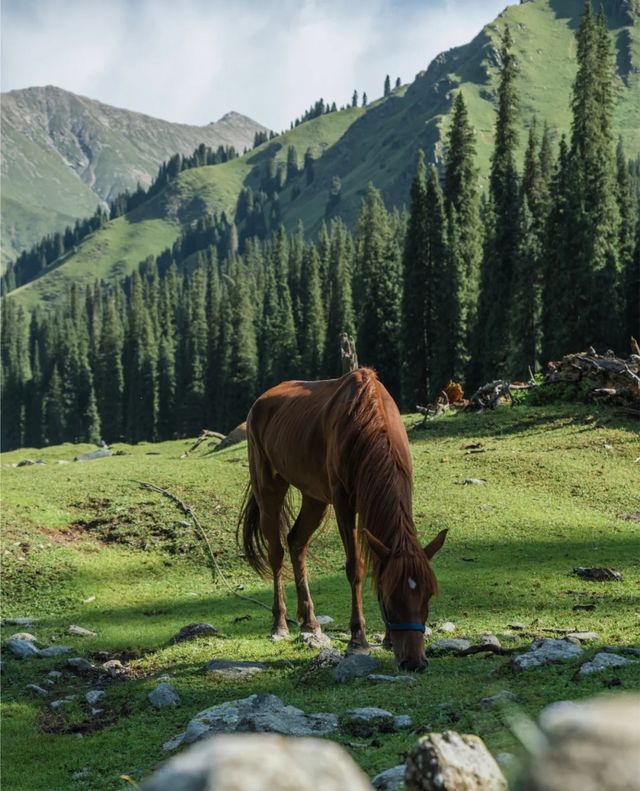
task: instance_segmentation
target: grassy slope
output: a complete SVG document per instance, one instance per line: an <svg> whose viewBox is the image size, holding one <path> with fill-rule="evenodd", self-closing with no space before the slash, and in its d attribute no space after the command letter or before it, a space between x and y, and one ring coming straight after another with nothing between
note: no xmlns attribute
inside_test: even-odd
<svg viewBox="0 0 640 791"><path fill-rule="evenodd" d="M29 615L42 619L32 630L42 641L73 645L82 657L101 650L125 658L136 680L103 684L106 726L77 738L91 718L81 701L55 718L42 700L23 689L65 661L4 659L3 786L7 791L124 788L123 772L138 780L165 756L160 746L202 708L260 691L269 691L306 710L343 712L356 705L376 705L413 716L417 731L453 729L481 734L493 751L519 750L500 710L483 708L478 699L506 688L518 694L518 710L533 717L548 702L594 694L615 677L624 688L640 688L640 665L576 680L574 666L560 665L516 675L508 669L508 659L489 656L432 659L428 671L411 685L332 684L327 672L303 687L298 681L312 653L292 641L274 645L267 640L270 614L229 594L220 584L213 586L201 549L173 504L134 485L140 477L167 487L196 507L227 576L249 593L270 605L270 584L260 582L239 556L234 543L235 520L247 476L245 446L179 460L188 441L125 448L131 455L82 464L56 465L80 452L75 445L3 454L3 466L29 456L46 460L46 466L4 467L3 546L4 616ZM640 540L638 525L620 517L637 509L637 464L640 448L637 427L602 411L595 422L585 422L588 408L561 406L502 409L495 414L446 417L411 435L415 469L415 518L424 541L446 526L451 536L435 563L442 591L431 607L430 625L453 619L461 635L502 634L513 620L526 623L532 635L550 627L595 630L600 638L585 651L591 655L600 645L637 643ZM331 520L312 546L312 588L318 612L333 615L337 632L347 629L350 597L341 567L344 561L335 525ZM397 763L416 737L414 732L380 736L378 745L338 734L337 740L365 745L350 751L369 774ZM265 674L238 684L214 683L202 670L212 657L258 659L270 666ZM176 710L154 712L145 698L161 673L170 673L183 702ZM218 626L221 636L169 647L168 638L184 624L205 621ZM589 583L570 574L574 565L613 565L625 574L622 583ZM69 671L48 700L97 686ZM370 632L380 631L382 625L369 587L365 604ZM72 622L96 630L97 638L75 638L64 634ZM466 456L461 444L469 439L484 442L486 453ZM514 632L507 646L525 646L532 639ZM460 486L465 477L486 477L486 486ZM598 604L594 612L571 610L578 601ZM380 654L384 671L394 671L391 654ZM88 779L72 781L72 773L88 767ZM288 584L288 601L294 611L293 586ZM19 628L3 627L3 639Z"/></svg>

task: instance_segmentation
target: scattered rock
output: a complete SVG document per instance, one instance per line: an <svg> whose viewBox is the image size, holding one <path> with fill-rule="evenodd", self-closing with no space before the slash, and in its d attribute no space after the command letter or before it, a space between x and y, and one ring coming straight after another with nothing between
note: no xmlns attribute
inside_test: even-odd
<svg viewBox="0 0 640 791"><path fill-rule="evenodd" d="M345 731L353 735L366 738L377 732L394 732L394 717L392 713L386 710L375 707L362 707L348 710L346 714L341 720L342 727Z"/></svg>
<svg viewBox="0 0 640 791"><path fill-rule="evenodd" d="M497 704L505 702L514 702L518 700L518 696L509 690L503 690L493 695L481 698L480 701L481 705L488 707L492 707Z"/></svg>
<svg viewBox="0 0 640 791"><path fill-rule="evenodd" d="M594 603L575 603L572 608L574 611L581 610L587 611L591 611L595 610L597 605Z"/></svg>
<svg viewBox="0 0 640 791"><path fill-rule="evenodd" d="M104 709L92 707L90 711L93 716L98 716L103 713L104 713Z"/></svg>
<svg viewBox="0 0 640 791"><path fill-rule="evenodd" d="M331 647L331 639L325 634L321 632L300 632L300 640L306 647L319 650L326 649Z"/></svg>
<svg viewBox="0 0 640 791"><path fill-rule="evenodd" d="M215 627L207 623L197 623L184 626L176 634L171 637L170 642L175 644L184 641L194 639L200 637L217 635L219 632Z"/></svg>
<svg viewBox="0 0 640 791"><path fill-rule="evenodd" d="M180 733L163 743L162 748L164 752L170 752L176 749L181 746L184 740L184 733Z"/></svg>
<svg viewBox="0 0 640 791"><path fill-rule="evenodd" d="M507 782L495 760L479 737L450 731L443 733L431 733L421 738L408 754L405 773L405 786L408 791L461 791L465 788L469 791L506 791Z"/></svg>
<svg viewBox="0 0 640 791"><path fill-rule="evenodd" d="M24 659L31 657L40 655L39 649L30 641L18 639L9 639L6 644L6 646L17 658Z"/></svg>
<svg viewBox="0 0 640 791"><path fill-rule="evenodd" d="M597 640L599 636L598 633L590 631L586 631L582 632L570 632L565 635L565 639L581 642L585 642Z"/></svg>
<svg viewBox="0 0 640 791"><path fill-rule="evenodd" d="M565 640L546 638L541 640L537 640L533 642L530 648L526 653L514 656L511 661L512 666L518 670L525 670L543 665L578 658L582 653L582 648L578 645Z"/></svg>
<svg viewBox="0 0 640 791"><path fill-rule="evenodd" d="M50 702L50 707L55 710L63 706L69 705L76 699L77 695L68 695L61 699L54 701Z"/></svg>
<svg viewBox="0 0 640 791"><path fill-rule="evenodd" d="M120 660L115 659L104 662L101 667L112 677L117 677L126 674L126 669Z"/></svg>
<svg viewBox="0 0 640 791"><path fill-rule="evenodd" d="M57 460L56 464L57 463L59 465L64 465L69 464L69 461L67 460Z"/></svg>
<svg viewBox="0 0 640 791"><path fill-rule="evenodd" d="M111 456L113 452L107 448L101 448L96 450L74 457L74 462L84 462L98 459Z"/></svg>
<svg viewBox="0 0 640 791"><path fill-rule="evenodd" d="M29 459L23 459L17 463L17 467L19 468L34 465L35 463L33 460Z"/></svg>
<svg viewBox="0 0 640 791"><path fill-rule="evenodd" d="M158 709L162 709L179 705L181 701L180 697L170 684L162 681L153 691L148 694L148 699L153 706Z"/></svg>
<svg viewBox="0 0 640 791"><path fill-rule="evenodd" d="M74 652L74 648L70 646L51 646L40 650L40 656L45 658L58 656Z"/></svg>
<svg viewBox="0 0 640 791"><path fill-rule="evenodd" d="M189 723L179 742L192 743L206 737L220 733L247 732L272 732L290 736L324 736L336 730L338 725L338 719L335 714L329 713L306 714L300 709L286 705L275 695L265 693L252 695L246 698L227 702L199 712ZM171 743L177 743L175 738Z"/></svg>
<svg viewBox="0 0 640 791"><path fill-rule="evenodd" d="M82 671L90 670L92 666L90 662L86 659L81 657L72 657L67 660L67 665L77 670Z"/></svg>
<svg viewBox="0 0 640 791"><path fill-rule="evenodd" d="M427 653L431 655L456 654L468 649L471 645L469 640L462 638L445 638L434 642L427 647Z"/></svg>
<svg viewBox="0 0 640 791"><path fill-rule="evenodd" d="M628 694L603 696L573 703L554 704L543 711L540 717L540 724L547 738L541 750L536 755L522 780L522 788L528 791L583 791L587 789L605 789L609 791L630 791L637 788L640 775L640 695Z"/></svg>
<svg viewBox="0 0 640 791"><path fill-rule="evenodd" d="M622 581L623 578L620 572L614 569L602 567L595 567L591 568L581 567L574 567L573 572L579 576L586 579L598 581Z"/></svg>
<svg viewBox="0 0 640 791"><path fill-rule="evenodd" d="M85 694L85 698L87 702L92 706L96 704L105 694L105 691L101 690L90 690Z"/></svg>
<svg viewBox="0 0 640 791"><path fill-rule="evenodd" d="M486 483L486 479L472 478L467 478L463 480L463 485L482 485Z"/></svg>
<svg viewBox="0 0 640 791"><path fill-rule="evenodd" d="M72 780L82 780L87 778L91 775L91 770L86 767L76 772L72 776Z"/></svg>
<svg viewBox="0 0 640 791"><path fill-rule="evenodd" d="M39 620L31 617L15 617L13 618L7 618L2 621L2 626L12 625L15 626L31 627Z"/></svg>
<svg viewBox="0 0 640 791"><path fill-rule="evenodd" d="M218 679L228 681L236 681L242 679L251 677L267 669L267 666L262 663L250 661L218 660L213 660L206 664L207 671L211 673Z"/></svg>
<svg viewBox="0 0 640 791"><path fill-rule="evenodd" d="M20 632L12 635L7 639L13 640L17 640L29 642L34 643L38 642L37 638L33 635L27 632Z"/></svg>
<svg viewBox="0 0 640 791"><path fill-rule="evenodd" d="M496 761L501 768L502 769L509 773L513 772L519 765L519 760L513 753L507 752L498 752L495 757Z"/></svg>
<svg viewBox="0 0 640 791"><path fill-rule="evenodd" d="M456 631L456 627L453 622L447 621L442 624L438 629L438 631L446 633L453 633Z"/></svg>
<svg viewBox="0 0 640 791"><path fill-rule="evenodd" d="M480 645L492 646L498 649L502 648L500 641L498 637L492 634L483 634L480 639Z"/></svg>
<svg viewBox="0 0 640 791"><path fill-rule="evenodd" d="M619 668L634 663L634 661L615 653L601 652L595 655L591 660L583 664L579 670L579 675L586 675L604 670Z"/></svg>
<svg viewBox="0 0 640 791"><path fill-rule="evenodd" d="M88 629L73 624L69 626L68 633L76 636L90 636L94 637L97 636L97 633Z"/></svg>
<svg viewBox="0 0 640 791"><path fill-rule="evenodd" d="M424 638L427 640L431 638L433 634L433 629L429 627L425 626Z"/></svg>
<svg viewBox="0 0 640 791"><path fill-rule="evenodd" d="M48 678L53 681L57 681L63 677L63 673L59 671L53 670L46 674Z"/></svg>
<svg viewBox="0 0 640 791"><path fill-rule="evenodd" d="M379 661L370 655L364 654L352 654L343 658L335 668L332 675L335 682L344 683L355 678L366 676L378 669L380 665Z"/></svg>
<svg viewBox="0 0 640 791"><path fill-rule="evenodd" d="M399 791L404 788L405 765L401 764L381 772L372 778L371 783L373 787L379 791Z"/></svg>
<svg viewBox="0 0 640 791"><path fill-rule="evenodd" d="M526 625L522 623L518 622L513 622L515 623L509 623L507 627L515 631L521 631L526 629Z"/></svg>
<svg viewBox="0 0 640 791"><path fill-rule="evenodd" d="M318 615L316 618L317 622L322 626L328 625L334 622L334 620L331 616L325 615Z"/></svg>
<svg viewBox="0 0 640 791"><path fill-rule="evenodd" d="M371 787L367 778L355 764L343 748L330 740L310 739L288 739L275 734L219 735L185 751L160 767L154 775L142 784L141 791L196 791L264 791L268 789L294 789L298 791L370 791Z"/></svg>
<svg viewBox="0 0 640 791"><path fill-rule="evenodd" d="M375 683L384 683L386 682L391 683L408 682L413 683L416 681L415 677L406 675L396 675L374 674L368 674L367 679Z"/></svg>
<svg viewBox="0 0 640 791"><path fill-rule="evenodd" d="M92 602L96 600L96 596L94 595L90 595L90 596L82 600L83 605L84 604L87 604Z"/></svg>
<svg viewBox="0 0 640 791"><path fill-rule="evenodd" d="M413 726L413 722L412 718L408 715L396 715L393 719L393 725L396 730L407 730Z"/></svg>
<svg viewBox="0 0 640 791"><path fill-rule="evenodd" d="M32 691L41 696L48 696L48 690L45 689L35 684L29 684L24 688L27 690Z"/></svg>
<svg viewBox="0 0 640 791"><path fill-rule="evenodd" d="M322 650L310 662L307 668L300 679L300 683L307 683L315 676L326 669L337 666L343 657L337 649L332 648L320 649Z"/></svg>

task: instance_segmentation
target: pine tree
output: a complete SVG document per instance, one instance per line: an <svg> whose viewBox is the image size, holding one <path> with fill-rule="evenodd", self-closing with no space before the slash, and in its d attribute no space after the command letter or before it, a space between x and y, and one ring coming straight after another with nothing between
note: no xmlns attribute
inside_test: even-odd
<svg viewBox="0 0 640 791"><path fill-rule="evenodd" d="M328 295L326 306L327 319L326 330L324 373L328 376L338 376L341 372L341 362L339 346L339 336L343 331L355 339L355 321L353 305L351 282L352 262L353 254L350 235L342 221L336 218L331 223L330 241L326 245L328 252L323 254L322 233L318 246L320 262L324 255L328 255L328 268L325 291Z"/></svg>
<svg viewBox="0 0 640 791"><path fill-rule="evenodd" d="M390 96L391 90L390 76L387 74L385 78L384 85L384 91L383 93L384 97Z"/></svg>
<svg viewBox="0 0 640 791"><path fill-rule="evenodd" d="M319 255L314 245L307 245L304 251L301 278L302 312L300 324L300 331L302 359L302 367L305 377L312 379L318 378L321 374L324 358L324 347L326 336L326 325L321 289Z"/></svg>
<svg viewBox="0 0 640 791"><path fill-rule="evenodd" d="M397 77L396 80L395 85L395 89L397 89L401 87L401 81L400 77Z"/></svg>
<svg viewBox="0 0 640 791"><path fill-rule="evenodd" d="M102 328L99 342L98 363L96 367L96 379L97 401L102 427L103 436L108 443L119 441L123 438L123 406L124 384L123 354L124 332L114 297L108 297L104 306Z"/></svg>
<svg viewBox="0 0 640 791"><path fill-rule="evenodd" d="M251 296L249 280L242 263L237 259L233 259L229 266L229 275L232 283L229 290L230 312L232 317L231 340L229 355L229 377L226 389L229 426L231 428L244 419L252 403L258 395L258 366L256 336L254 318L254 303Z"/></svg>
<svg viewBox="0 0 640 791"><path fill-rule="evenodd" d="M367 106L368 100L366 92L363 92L362 99L362 106L363 108Z"/></svg>
<svg viewBox="0 0 640 791"><path fill-rule="evenodd" d="M294 146L289 146L287 152L286 177L286 182L289 183L297 177L299 170L297 152Z"/></svg>
<svg viewBox="0 0 640 791"><path fill-rule="evenodd" d="M619 245L621 275L619 284L622 289L621 302L624 307L624 330L623 342L627 342L630 335L636 337L640 332L640 282L638 275L636 256L636 246L637 232L640 225L637 197L634 193L629 165L626 160L622 138L620 138L616 153L617 187L616 191L620 220Z"/></svg>
<svg viewBox="0 0 640 791"><path fill-rule="evenodd" d="M358 94L357 90L354 90L352 98L351 107L354 108L358 107Z"/></svg>

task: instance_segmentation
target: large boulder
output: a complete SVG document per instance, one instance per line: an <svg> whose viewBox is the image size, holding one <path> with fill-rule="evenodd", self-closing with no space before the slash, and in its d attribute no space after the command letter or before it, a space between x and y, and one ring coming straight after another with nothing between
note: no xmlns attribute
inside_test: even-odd
<svg viewBox="0 0 640 791"><path fill-rule="evenodd" d="M367 778L355 764L343 748L331 741L311 738L289 738L274 734L237 734L216 736L192 747L165 764L141 786L141 791L342 791L371 791L372 787Z"/></svg>
<svg viewBox="0 0 640 791"><path fill-rule="evenodd" d="M506 791L507 782L497 763L480 738L474 735L460 734L455 732L431 733L421 738L408 754L405 772L405 787L407 791Z"/></svg>
<svg viewBox="0 0 640 791"><path fill-rule="evenodd" d="M632 791L640 790L640 694L627 694L604 696L577 702L564 702L552 704L540 714L540 724L547 738L545 746L533 760L522 781L521 787L523 791Z"/></svg>

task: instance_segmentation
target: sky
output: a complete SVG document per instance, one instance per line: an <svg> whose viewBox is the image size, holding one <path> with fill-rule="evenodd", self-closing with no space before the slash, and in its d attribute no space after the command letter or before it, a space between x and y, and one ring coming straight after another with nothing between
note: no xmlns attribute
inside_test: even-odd
<svg viewBox="0 0 640 791"><path fill-rule="evenodd" d="M349 103L354 89L367 93L370 100L381 96L385 74L409 83L440 52L470 40L510 2L506 0L213 0L2 0L0 11L1 34L1 91L50 84L106 103L176 122L204 125L234 109L279 132L320 97L339 105Z"/></svg>

